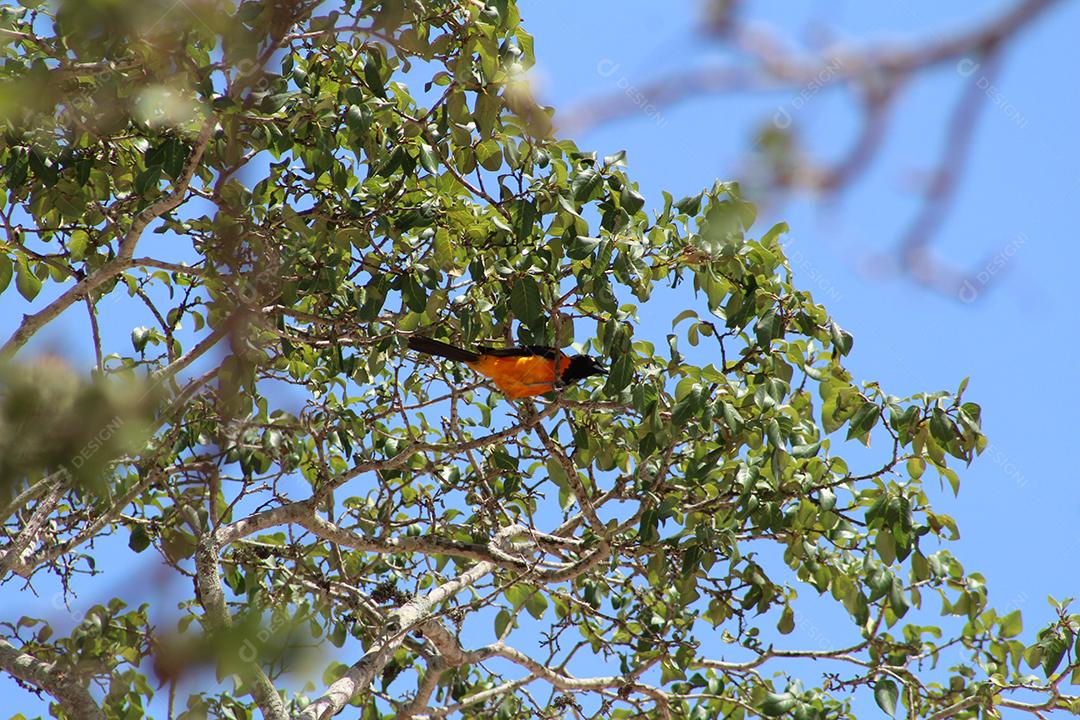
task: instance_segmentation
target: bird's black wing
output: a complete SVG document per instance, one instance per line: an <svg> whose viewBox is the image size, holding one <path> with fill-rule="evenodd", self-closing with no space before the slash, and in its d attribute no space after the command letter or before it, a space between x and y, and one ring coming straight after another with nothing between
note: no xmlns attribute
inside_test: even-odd
<svg viewBox="0 0 1080 720"><path fill-rule="evenodd" d="M503 348L477 347L476 352L482 355L498 357L533 357L538 356L554 360L561 354L557 349L549 346L530 345L526 346Z"/></svg>

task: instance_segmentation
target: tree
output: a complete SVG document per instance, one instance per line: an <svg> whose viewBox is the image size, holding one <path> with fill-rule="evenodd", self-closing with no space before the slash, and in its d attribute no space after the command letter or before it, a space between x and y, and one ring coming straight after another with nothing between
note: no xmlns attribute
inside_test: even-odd
<svg viewBox="0 0 1080 720"><path fill-rule="evenodd" d="M1025 645L1019 614L992 610L983 581L940 546L958 532L952 519L931 509L924 471L958 489L958 470L984 447L979 408L959 391L899 398L843 368L854 341L793 279L779 242L787 227L752 230L756 211L729 182L650 210L618 155L600 158L552 135L551 110L535 104L523 76L533 49L513 2L355 2L316 15L316 2L142 3L26 1L3 9L5 108L0 292L33 303L5 344L0 404L0 487L3 493L2 583L59 584L70 597L95 585L109 541L127 542L108 562L163 562L192 585L174 618L167 608L129 607L122 596L93 607L68 635L31 615L4 621L0 666L20 687L46 695L60 718L136 717L148 713L156 686L167 686L170 717L328 718L354 702L364 717L854 717L850 695L871 696L886 713L939 718L1080 708L1060 687L1076 669L1077 619L1062 602L1058 619ZM457 365L409 356L404 342L414 332L459 342L576 344L610 363L607 379L561 389L540 401L507 401ZM87 310L88 332L70 348L95 358L89 373L27 345L76 304ZM851 620L851 642L805 650L797 633L808 599L841 607ZM115 328L141 316L126 349Z"/></svg>

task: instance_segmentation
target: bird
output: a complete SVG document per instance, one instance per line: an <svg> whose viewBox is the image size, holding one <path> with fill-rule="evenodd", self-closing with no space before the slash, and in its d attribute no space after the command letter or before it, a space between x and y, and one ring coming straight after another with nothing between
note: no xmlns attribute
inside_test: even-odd
<svg viewBox="0 0 1080 720"><path fill-rule="evenodd" d="M507 398L520 399L541 395L591 376L607 374L607 370L594 357L583 355L568 356L554 347L535 345L501 348L477 347L474 352L427 337L414 335L408 338L408 347L417 352L463 363L479 374L490 379Z"/></svg>

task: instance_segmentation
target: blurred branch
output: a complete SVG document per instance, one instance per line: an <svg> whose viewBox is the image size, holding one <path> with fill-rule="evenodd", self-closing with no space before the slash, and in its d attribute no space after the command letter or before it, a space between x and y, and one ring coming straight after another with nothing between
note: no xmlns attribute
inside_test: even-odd
<svg viewBox="0 0 1080 720"><path fill-rule="evenodd" d="M757 67L717 66L672 72L638 88L653 106L667 107L705 95L743 91L766 92L798 88L817 81L824 72L834 81L861 84L872 81L883 74L896 80L943 63L969 55L980 54L1011 39L1041 14L1063 0L1024 0L1002 15L973 31L908 47L896 48L826 49L816 57L803 59L767 29L738 25L714 39L727 41L757 62ZM636 114L640 111L639 103L622 91L589 99L558 114L559 126L564 132L581 133L601 124Z"/></svg>
<svg viewBox="0 0 1080 720"><path fill-rule="evenodd" d="M638 86L633 94L621 90L589 99L558 116L562 130L577 133L642 112L642 98L652 107L665 108L706 95L742 92L818 91L827 84L848 88L863 116L859 132L847 154L833 165L820 166L802 153L790 140L765 157L769 168L764 190L779 193L796 188L833 196L842 192L871 165L887 137L888 117L895 97L914 75L963 58L985 58L983 77L992 76L1006 44L1062 0L1022 0L973 29L903 46L871 45L854 48L835 43L812 55L800 51L768 27L738 17L742 3L714 3L721 7L706 19L704 30L707 38L727 45L744 59L723 65L675 71ZM920 283L953 297L972 277L944 266L927 252L952 202L973 137L974 122L982 108L980 83L966 86L947 125L941 160L924 193L923 207L898 242L896 267ZM783 107L785 124L763 130L789 137L790 118ZM765 142L764 134L755 149Z"/></svg>
<svg viewBox="0 0 1080 720"><path fill-rule="evenodd" d="M873 47L850 51L841 48L823 51L818 59L799 60L773 33L759 27L735 24L731 32L718 37L728 39L741 50L757 59L765 73L775 80L793 85L802 85L813 81L824 71L839 66L837 73L840 80L860 80L882 73L900 78L970 54L980 54L990 48L1007 42L1045 11L1064 0L1021 0L1003 13L970 31L905 47Z"/></svg>
<svg viewBox="0 0 1080 720"><path fill-rule="evenodd" d="M943 222L958 189L958 182L967 163L971 140L981 108L982 90L977 83L968 83L955 105L948 124L943 154L933 175L924 191L922 207L900 239L899 248L901 266L905 272L918 282L949 295L956 296L967 276L948 269L930 255L928 247ZM999 55L995 48L983 56L982 70L987 78L995 77L999 65Z"/></svg>

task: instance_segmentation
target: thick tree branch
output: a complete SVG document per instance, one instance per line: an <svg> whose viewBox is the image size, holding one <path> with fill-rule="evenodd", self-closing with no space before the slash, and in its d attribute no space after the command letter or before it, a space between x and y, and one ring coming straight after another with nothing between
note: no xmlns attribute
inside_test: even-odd
<svg viewBox="0 0 1080 720"><path fill-rule="evenodd" d="M133 487L115 502L110 509L99 514L76 536L65 542L42 550L38 555L26 558L11 568L16 573L28 579L37 567L54 561L61 556L72 551L95 537L108 524L115 522L121 512L144 492L170 474L153 468Z"/></svg>
<svg viewBox="0 0 1080 720"><path fill-rule="evenodd" d="M219 546L215 541L213 533L208 533L201 540L196 551L197 582L199 589L199 599L205 611L208 628L213 631L232 627L232 621L228 611L220 576L218 561ZM287 720L288 716L280 696L257 661L247 663L250 689L266 720Z"/></svg>
<svg viewBox="0 0 1080 720"><path fill-rule="evenodd" d="M638 679L662 660L659 656L641 665L625 675L579 678L574 677L549 667L517 649L500 642L483 649L487 657L500 657L524 668L536 678L542 679L558 689L566 691L590 691L627 688L650 697L655 703L661 718L667 720L671 718L669 694L664 691L652 686L638 682Z"/></svg>
<svg viewBox="0 0 1080 720"><path fill-rule="evenodd" d="M385 630L386 636L362 658L347 670L345 674L331 685L322 696L304 708L298 716L298 720L325 720L337 714L350 701L369 687L373 679L385 666L392 654L412 629L429 618L440 604L493 572L496 568L495 563L483 562L477 564L457 577L436 587L428 593L402 605L393 615L393 621ZM500 545L509 539L512 534L503 531L492 540L492 545Z"/></svg>
<svg viewBox="0 0 1080 720"><path fill-rule="evenodd" d="M32 545L40 540L40 534L53 510L67 489L68 475L64 473L56 476L54 482L41 499L33 514L15 538L0 557L0 578L4 577L8 571L21 565L24 559L23 555Z"/></svg>
<svg viewBox="0 0 1080 720"><path fill-rule="evenodd" d="M57 667L57 665L44 662L0 639L0 668L20 679L41 688L50 694L59 703L67 717L73 720L105 720L105 714L79 678Z"/></svg>

